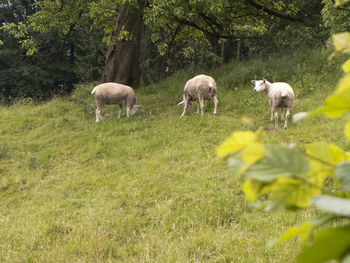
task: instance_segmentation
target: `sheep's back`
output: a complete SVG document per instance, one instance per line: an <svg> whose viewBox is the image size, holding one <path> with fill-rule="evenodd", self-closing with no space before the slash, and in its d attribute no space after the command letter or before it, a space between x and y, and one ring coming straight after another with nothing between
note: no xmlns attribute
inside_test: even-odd
<svg viewBox="0 0 350 263"><path fill-rule="evenodd" d="M274 105L278 107L287 107L292 108L294 104L294 97L295 99L294 93L292 88L288 83L280 82L275 82L277 83L273 83L273 87L270 92L269 96L271 96Z"/></svg>
<svg viewBox="0 0 350 263"><path fill-rule="evenodd" d="M132 88L128 86L116 83L108 82L109 83L104 83L99 85L95 87L95 92L94 94L95 98L99 100L105 104L116 104L122 101L125 101L127 97L131 95L135 97L135 94Z"/></svg>
<svg viewBox="0 0 350 263"><path fill-rule="evenodd" d="M184 90L191 98L192 99L196 99L200 96L204 98L205 99L210 100L214 96L217 94L217 90L215 81L212 77L205 75L199 75L187 81Z"/></svg>

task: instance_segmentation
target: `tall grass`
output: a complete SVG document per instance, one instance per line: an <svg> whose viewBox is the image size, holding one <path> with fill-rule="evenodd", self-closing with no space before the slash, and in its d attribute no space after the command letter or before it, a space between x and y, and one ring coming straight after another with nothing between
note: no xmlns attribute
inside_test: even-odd
<svg viewBox="0 0 350 263"><path fill-rule="evenodd" d="M45 104L21 103L0 107L0 260L4 262L292 262L298 248L294 240L269 250L265 247L267 240L275 238L287 228L308 218L316 212L312 210L294 213L284 212L267 213L251 209L241 191L241 179L231 175L224 160L217 159L214 149L235 130L255 130L262 126L266 131L266 141L280 143L309 143L316 140L324 140L349 149L349 144L343 134L343 120L331 120L321 116L305 120L297 124L290 123L288 130L275 130L269 120L269 108L265 94L254 94L249 80L265 78L271 81L287 81L293 86L297 97L294 112L311 110L319 106L323 100L334 88L341 73L339 64L327 62L327 52L316 50L278 57L264 58L230 64L206 73L211 74L217 81L219 92L218 116L212 116L213 104L207 102L203 118L194 113L179 119L183 108L175 104L181 100L185 81L200 71L182 72L158 83L136 90L139 102L145 107L133 117L128 119L124 116L118 121L116 107L110 106L103 109L104 119L98 124L94 123L94 116L85 112L81 106L66 98L55 98ZM84 101L92 110L95 106L90 92L94 85L79 85L71 97Z"/></svg>

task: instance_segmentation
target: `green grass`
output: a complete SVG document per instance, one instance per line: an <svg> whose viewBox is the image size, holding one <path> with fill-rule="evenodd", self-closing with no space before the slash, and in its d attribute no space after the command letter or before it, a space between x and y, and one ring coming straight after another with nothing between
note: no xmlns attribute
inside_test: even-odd
<svg viewBox="0 0 350 263"><path fill-rule="evenodd" d="M315 214L313 210L302 211L294 213L282 211L270 213L251 209L241 190L242 179L230 174L226 162L216 157L215 148L235 130L255 130L262 126L266 131L266 142L303 144L321 140L336 144L349 151L350 145L343 134L344 119L332 120L320 115L295 124L290 122L288 130L275 130L269 120L270 112L265 93L255 94L248 80L265 78L271 81L286 81L293 85L297 97L294 112L313 110L321 105L325 97L332 92L341 74L339 64L327 63L327 53L315 50L302 54L293 54L280 58L259 59L238 63L233 63L206 73L211 74L217 80L219 104L217 117L212 115L213 103L206 103L206 114L202 117L192 112L179 120L183 107L175 105L181 100L185 81L200 71L183 72L161 82L136 90L139 102L145 107L133 117L117 119L117 108L112 106L103 109L104 119L96 125L94 116L83 111L82 107L65 98L55 98L48 102L40 104L20 103L0 108L0 262L293 262L298 249L297 241L286 242L271 249L266 249L267 241L275 238L290 226L301 223ZM92 85L79 85L72 97L85 101L92 109L96 106L90 93Z"/></svg>

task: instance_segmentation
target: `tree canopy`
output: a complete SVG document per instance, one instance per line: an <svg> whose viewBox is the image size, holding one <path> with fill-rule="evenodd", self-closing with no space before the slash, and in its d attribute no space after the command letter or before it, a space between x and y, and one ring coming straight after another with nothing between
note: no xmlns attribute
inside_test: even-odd
<svg viewBox="0 0 350 263"><path fill-rule="evenodd" d="M232 1L224 0L215 1L211 0L172 1L158 0L106 0L102 1L90 0L69 1L65 0L8 0L0 9L2 20L1 40L8 42L5 38L16 38L19 45L25 49L27 54L36 57L53 52L51 48L56 47L55 54L61 53L60 61L70 61L73 75L79 80L94 80L101 79L105 81L118 81L138 87L140 76L146 84L186 66L193 64L210 67L231 59L234 55L246 57L256 54L267 54L282 48L298 48L302 45L314 46L321 45L328 36L322 20L321 11L324 6L320 0L311 2L303 0L292 1L245 0ZM49 44L49 39L53 39L54 43ZM13 41L12 48L17 44ZM51 51L46 52L49 46ZM2 46L8 48L8 44Z"/></svg>

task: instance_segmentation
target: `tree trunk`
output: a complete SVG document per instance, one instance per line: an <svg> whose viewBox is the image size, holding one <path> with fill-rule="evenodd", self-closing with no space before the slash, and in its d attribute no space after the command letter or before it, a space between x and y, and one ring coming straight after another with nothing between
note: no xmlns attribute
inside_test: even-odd
<svg viewBox="0 0 350 263"><path fill-rule="evenodd" d="M120 11L117 19L114 33L118 36L121 30L129 31L129 40L117 40L112 46L108 47L106 58L106 64L102 76L102 82L115 82L128 85L137 88L140 82L140 70L139 66L140 50L140 44L143 21L143 2L145 1L139 0L139 9L128 7L123 7Z"/></svg>
<svg viewBox="0 0 350 263"><path fill-rule="evenodd" d="M241 45L241 41L239 38L237 41L237 45L236 60L239 61L240 59Z"/></svg>

